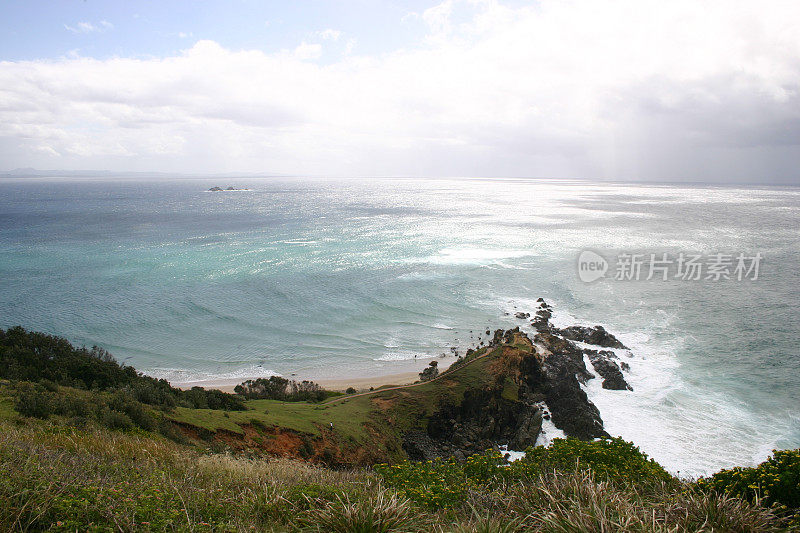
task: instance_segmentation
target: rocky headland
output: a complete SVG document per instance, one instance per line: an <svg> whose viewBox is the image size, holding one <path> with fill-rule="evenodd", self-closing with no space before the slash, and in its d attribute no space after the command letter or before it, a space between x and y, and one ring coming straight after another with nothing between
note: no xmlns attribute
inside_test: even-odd
<svg viewBox="0 0 800 533"><path fill-rule="evenodd" d="M542 431L543 420L549 420L566 435L586 440L607 436L599 410L589 399L582 385L593 379L601 379L603 388L624 391L632 390L623 373L630 368L612 349L627 350L623 343L601 326L571 326L560 330L551 324L552 308L541 298L533 315L523 312L516 313L516 319L527 320L532 316L533 331L528 335L517 328L507 331L497 330L487 348L498 356L491 379L485 386L467 390L458 402L441 404L429 417L424 427L412 429L403 435L403 447L410 458L427 459L450 456L460 458L501 444L515 450L522 450L537 443ZM442 374L458 371L461 359ZM468 362L476 353L469 349L464 361Z"/></svg>

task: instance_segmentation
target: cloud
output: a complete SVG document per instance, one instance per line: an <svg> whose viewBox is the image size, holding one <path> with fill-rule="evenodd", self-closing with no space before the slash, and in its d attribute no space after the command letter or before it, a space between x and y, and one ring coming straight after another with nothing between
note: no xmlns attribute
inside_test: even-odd
<svg viewBox="0 0 800 533"><path fill-rule="evenodd" d="M342 32L338 30L330 29L331 28L316 32L317 36L324 40L338 41L342 34Z"/></svg>
<svg viewBox="0 0 800 533"><path fill-rule="evenodd" d="M235 170L330 174L571 176L653 179L740 179L797 180L800 156L800 4L791 0L758 2L708 0L701 10L694 1L614 0L602 4L589 0L554 0L517 8L492 0L449 0L421 14L414 23L427 25L426 38L393 52L370 56L343 53L338 60L321 64L322 45L302 42L294 49L269 54L256 50L230 50L212 41L200 41L174 56L150 59L115 58L104 60L71 57L47 61L0 62L0 155L9 167L46 166L220 171Z"/></svg>
<svg viewBox="0 0 800 533"><path fill-rule="evenodd" d="M96 25L90 22L79 22L73 26L64 24L64 28L71 32L79 34L86 34L96 32L104 32L114 28L113 24L105 20L102 20Z"/></svg>
<svg viewBox="0 0 800 533"><path fill-rule="evenodd" d="M322 46L319 44L311 44L303 42L295 48L294 53L294 57L301 61L317 59L321 56L322 52Z"/></svg>

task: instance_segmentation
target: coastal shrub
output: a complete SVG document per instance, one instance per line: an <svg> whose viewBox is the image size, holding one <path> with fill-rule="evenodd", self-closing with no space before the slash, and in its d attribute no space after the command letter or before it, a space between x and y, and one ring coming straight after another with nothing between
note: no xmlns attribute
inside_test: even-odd
<svg viewBox="0 0 800 533"><path fill-rule="evenodd" d="M198 409L206 409L223 410L242 411L247 409L241 399L236 396L212 389L208 390L201 387L192 387L190 390L180 391L178 397L180 403L187 407Z"/></svg>
<svg viewBox="0 0 800 533"><path fill-rule="evenodd" d="M346 394L354 394L358 391L356 389L352 387L348 387L346 390Z"/></svg>
<svg viewBox="0 0 800 533"><path fill-rule="evenodd" d="M84 427L90 421L112 430L130 430L135 428L147 431L157 432L177 442L184 442L185 438L177 431L172 423L159 411L136 400L132 393L126 390L118 390L113 393L81 390L68 387L59 387L55 393L38 384L23 382L7 386L4 390L17 397L14 408L20 415L33 418L47 419L53 416L63 417L64 422L75 427Z"/></svg>
<svg viewBox="0 0 800 533"><path fill-rule="evenodd" d="M538 531L542 532L631 531L646 533L674 533L683 531L774 532L786 530L771 510L732 495L700 490L684 482L647 491L635 485L602 480L588 470L556 471L514 480L510 468L483 453L468 469L463 463L413 464L433 482L434 475L466 484L470 478L489 480L485 485L466 486L458 503L436 511L407 500L399 488L383 487L376 475L365 469L331 469L286 459L264 459L203 451L137 432L117 433L93 426L81 431L33 418L22 424L0 418L0 531L335 531L482 532Z"/></svg>
<svg viewBox="0 0 800 533"><path fill-rule="evenodd" d="M465 500L470 482L464 472L463 465L453 459L418 462L406 461L394 465L382 464L374 466L375 472L379 474L385 483L399 490L402 495L419 504L430 509L440 509L462 504Z"/></svg>
<svg viewBox="0 0 800 533"><path fill-rule="evenodd" d="M241 398L231 394L195 387L190 392L174 388L165 380L143 375L130 366L120 365L109 352L96 346L90 349L73 347L66 339L37 332L30 332L18 326L6 330L0 329L0 378L9 380L39 383L49 392L56 392L59 385L78 389L102 391L127 390L141 403L170 409L180 404L186 407L233 410L246 410Z"/></svg>
<svg viewBox="0 0 800 533"><path fill-rule="evenodd" d="M632 443L618 437L616 438L587 441L571 438L554 440L550 447L532 447L527 449L525 457L519 461L512 464L512 468L518 468L529 474L554 470L570 471L577 467L579 469L590 469L600 478L625 483L657 483L674 481L673 477L660 465Z"/></svg>
<svg viewBox="0 0 800 533"><path fill-rule="evenodd" d="M699 479L696 484L703 490L743 497L751 502L759 501L764 505L773 506L779 514L792 517L792 523L800 529L800 449L794 450L774 450L770 457L756 467L725 469L709 477Z"/></svg>
<svg viewBox="0 0 800 533"><path fill-rule="evenodd" d="M276 376L272 376L268 378L260 378L253 380L248 380L236 386L233 392L248 399L267 399L292 402L301 401L320 402L329 397L341 394L326 390L316 383L306 380L299 382Z"/></svg>
<svg viewBox="0 0 800 533"><path fill-rule="evenodd" d="M50 395L30 387L21 391L15 405L15 410L24 416L42 419L47 419L51 414L53 410Z"/></svg>
<svg viewBox="0 0 800 533"><path fill-rule="evenodd" d="M555 439L550 447L528 448L525 458L508 464L499 451L494 450L472 455L461 463L453 459L416 462L406 461L391 465L385 464L376 465L374 469L387 484L396 488L413 501L432 509L451 507L463 503L469 491L501 489L511 483L529 481L549 472L591 471L598 479L625 485L652 486L677 481L658 464L632 444L619 438L586 442L576 439Z"/></svg>
<svg viewBox="0 0 800 533"><path fill-rule="evenodd" d="M429 381L436 378L439 374L438 365L438 361L431 361L428 366L421 372L419 374L420 381L423 382Z"/></svg>

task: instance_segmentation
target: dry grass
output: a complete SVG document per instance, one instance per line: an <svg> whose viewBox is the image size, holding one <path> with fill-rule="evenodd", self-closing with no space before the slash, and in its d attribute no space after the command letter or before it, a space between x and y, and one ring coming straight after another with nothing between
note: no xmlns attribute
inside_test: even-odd
<svg viewBox="0 0 800 533"><path fill-rule="evenodd" d="M98 429L82 431L54 426L48 422L28 421L22 424L0 422L0 531L78 530L153 531L243 531L466 532L507 533L512 531L557 532L719 532L782 531L780 522L769 510L736 498L699 492L688 485L653 487L622 486L595 478L589 471L546 474L535 480L488 491L474 490L461 507L435 512L418 507L378 481L376 476L365 470L333 470L284 459L268 460L222 455L208 455L152 435L121 433Z"/></svg>

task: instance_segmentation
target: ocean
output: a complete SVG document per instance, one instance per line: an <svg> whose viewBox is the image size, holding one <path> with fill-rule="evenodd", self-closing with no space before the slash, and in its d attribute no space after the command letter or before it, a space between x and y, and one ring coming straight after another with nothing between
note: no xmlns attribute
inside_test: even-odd
<svg viewBox="0 0 800 533"><path fill-rule="evenodd" d="M144 373L178 382L280 375L305 379L376 376L422 368L432 359L473 346L485 330L529 325L513 314L533 311L540 296L554 306L556 324L602 324L631 348L629 382L634 392L606 391L595 379L586 386L610 433L631 440L673 472L693 477L736 465L751 465L764 460L773 448L800 448L800 189L784 187L726 187L699 185L641 185L529 179L314 179L306 178L126 179L0 179L0 328L15 325L64 336L80 345L99 345ZM625 257L666 258L675 269L680 254L699 256L706 269L700 279L683 279L670 269L666 281L659 270L649 281L647 263L633 279L615 279ZM578 255L588 249L608 260L607 274L594 282L582 281L578 274ZM716 253L731 260L728 279L705 279ZM758 274L735 272L737 255L760 258ZM249 190L207 192L214 184Z"/></svg>

